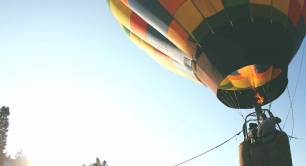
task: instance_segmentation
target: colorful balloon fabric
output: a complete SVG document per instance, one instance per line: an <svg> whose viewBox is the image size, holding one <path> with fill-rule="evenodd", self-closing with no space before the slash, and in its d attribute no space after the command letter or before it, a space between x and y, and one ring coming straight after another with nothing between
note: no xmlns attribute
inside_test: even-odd
<svg viewBox="0 0 306 166"><path fill-rule="evenodd" d="M256 103L258 94L264 98L263 105L271 102L280 96L286 88L288 81L287 76L288 66L299 48L305 36L306 30L306 0L108 0L111 11L132 41L142 48L155 60L163 66L177 74L208 86L217 96L222 103L233 108L253 108Z"/></svg>

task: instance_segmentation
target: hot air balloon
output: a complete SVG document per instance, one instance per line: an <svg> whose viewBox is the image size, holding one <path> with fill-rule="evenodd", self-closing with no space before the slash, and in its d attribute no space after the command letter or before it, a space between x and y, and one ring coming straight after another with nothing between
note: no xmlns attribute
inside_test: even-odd
<svg viewBox="0 0 306 166"><path fill-rule="evenodd" d="M301 45L306 33L306 2L302 0L108 0L111 11L131 40L142 48L156 61L173 72L206 86L212 90L223 104L231 108L242 109L256 108L257 118L261 117L262 111L260 107L277 99L285 90L288 83L288 66Z"/></svg>

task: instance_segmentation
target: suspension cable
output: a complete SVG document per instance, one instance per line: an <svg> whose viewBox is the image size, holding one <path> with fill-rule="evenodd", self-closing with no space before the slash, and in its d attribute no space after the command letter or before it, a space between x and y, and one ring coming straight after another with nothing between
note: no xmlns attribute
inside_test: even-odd
<svg viewBox="0 0 306 166"><path fill-rule="evenodd" d="M178 166L186 163L199 157L212 151L213 150L214 150L221 146L225 144L236 137L242 133L242 131L240 131L225 141L214 147L204 152L193 157L186 160L175 165L173 166Z"/></svg>
<svg viewBox="0 0 306 166"><path fill-rule="evenodd" d="M284 123L283 128L285 128L287 120L289 116L289 115L291 111L292 120L292 124L293 122L291 131L293 134L294 126L294 115L293 110L294 112L293 107L294 99L296 95L297 89L299 84L302 71L303 62L305 50L305 44L303 44L302 54L301 56L301 60L300 62L298 74L295 87L294 90L294 92L292 97L291 99L291 95L288 86L287 89L288 94L290 105L290 106L285 119Z"/></svg>
<svg viewBox="0 0 306 166"><path fill-rule="evenodd" d="M288 87L287 86L287 91L290 104L289 109L286 116L283 127L283 129L285 129L286 123L288 119L290 112L291 112L292 119L291 134L292 136L294 131L295 126L293 125L295 125L294 118L294 113L293 104L290 92ZM290 139L291 141L291 138Z"/></svg>
<svg viewBox="0 0 306 166"><path fill-rule="evenodd" d="M293 103L290 93L289 88L288 90L288 95L290 102L291 113L292 119L291 134L292 135L293 135L294 129L295 128L294 115Z"/></svg>
<svg viewBox="0 0 306 166"><path fill-rule="evenodd" d="M236 102L238 105L238 111L239 115L243 118L241 119L244 119L244 115L242 114L240 110L240 106L237 96L236 91L234 91L235 98Z"/></svg>
<svg viewBox="0 0 306 166"><path fill-rule="evenodd" d="M301 138L293 136L287 136L291 139L300 140L305 140L306 142L306 138Z"/></svg>
<svg viewBox="0 0 306 166"><path fill-rule="evenodd" d="M303 44L302 55L301 54L301 59L299 67L298 76L296 82L296 84L293 95L292 100L294 100L297 90L299 84L300 78L302 71L303 62L304 56L305 44Z"/></svg>

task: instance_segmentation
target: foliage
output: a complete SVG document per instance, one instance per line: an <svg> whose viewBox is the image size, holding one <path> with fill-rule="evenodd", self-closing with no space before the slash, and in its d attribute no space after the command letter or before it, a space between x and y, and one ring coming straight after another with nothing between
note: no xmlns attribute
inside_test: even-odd
<svg viewBox="0 0 306 166"><path fill-rule="evenodd" d="M10 115L9 109L10 108L2 106L0 110L0 164L2 164L5 158L5 149L7 142L7 135L9 124L8 116Z"/></svg>
<svg viewBox="0 0 306 166"><path fill-rule="evenodd" d="M16 159L11 158L11 156L6 156L5 151L6 146L7 142L7 134L9 125L9 121L8 117L10 114L9 107L6 107L4 106L0 108L0 166L4 165L13 166L29 166L29 163L25 156L21 151L16 153L15 158Z"/></svg>
<svg viewBox="0 0 306 166"><path fill-rule="evenodd" d="M20 151L21 152L17 152L15 156L15 159L11 158L10 156L6 157L5 156L4 165L11 166L30 166L30 164L25 155Z"/></svg>
<svg viewBox="0 0 306 166"><path fill-rule="evenodd" d="M96 158L96 162L92 164L88 165L91 166L108 166L107 162L105 160L101 163L100 159L98 158ZM87 166L85 164L82 166Z"/></svg>

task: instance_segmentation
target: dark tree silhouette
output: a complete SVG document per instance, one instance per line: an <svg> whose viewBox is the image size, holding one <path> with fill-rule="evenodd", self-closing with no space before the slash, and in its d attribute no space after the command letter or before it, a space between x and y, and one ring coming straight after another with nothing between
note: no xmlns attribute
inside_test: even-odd
<svg viewBox="0 0 306 166"><path fill-rule="evenodd" d="M5 149L7 142L7 134L9 125L9 121L8 116L10 115L9 108L10 107L6 107L2 106L0 110L0 164L2 164L5 158Z"/></svg>
<svg viewBox="0 0 306 166"><path fill-rule="evenodd" d="M88 165L91 166L108 166L107 162L105 160L101 163L100 159L98 158L96 158L96 162L92 164Z"/></svg>
<svg viewBox="0 0 306 166"><path fill-rule="evenodd" d="M14 166L29 166L29 163L26 157L22 152L22 151L16 153L15 158L16 159L11 158L11 156L10 155L6 155L5 150L7 142L7 134L9 125L9 121L8 116L10 115L9 108L4 106L0 108L0 166L2 166L6 163L7 165Z"/></svg>

